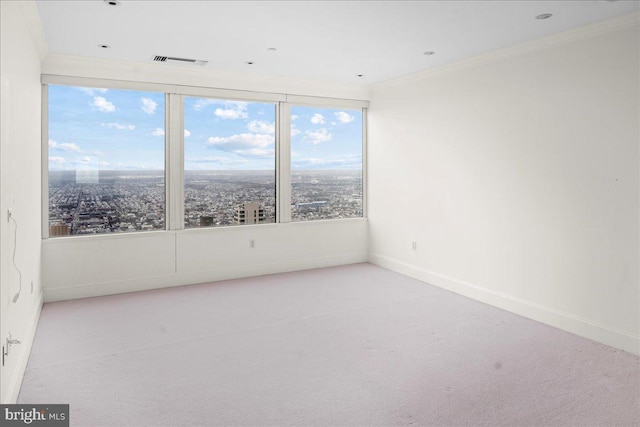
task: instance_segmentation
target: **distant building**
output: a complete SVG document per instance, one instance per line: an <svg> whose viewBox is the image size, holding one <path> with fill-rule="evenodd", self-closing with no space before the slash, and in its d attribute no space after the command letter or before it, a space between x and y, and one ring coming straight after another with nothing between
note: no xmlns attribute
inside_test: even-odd
<svg viewBox="0 0 640 427"><path fill-rule="evenodd" d="M213 226L213 216L200 216L200 227L208 227Z"/></svg>
<svg viewBox="0 0 640 427"><path fill-rule="evenodd" d="M234 224L250 224L263 223L265 220L265 213L263 208L257 203L253 202L249 202L236 206L233 219Z"/></svg>
<svg viewBox="0 0 640 427"><path fill-rule="evenodd" d="M50 226L49 234L51 238L52 237L67 236L71 234L71 227L67 224L55 224Z"/></svg>
<svg viewBox="0 0 640 427"><path fill-rule="evenodd" d="M296 204L296 208L301 209L306 209L323 207L327 206L328 201L312 201L314 202L298 203Z"/></svg>

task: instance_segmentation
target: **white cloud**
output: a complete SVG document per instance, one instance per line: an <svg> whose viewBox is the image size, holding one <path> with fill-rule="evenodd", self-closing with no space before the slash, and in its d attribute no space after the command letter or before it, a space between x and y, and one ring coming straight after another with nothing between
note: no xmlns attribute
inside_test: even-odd
<svg viewBox="0 0 640 427"><path fill-rule="evenodd" d="M217 105L221 104L221 102L216 100L205 98L200 98L202 99L197 99L193 105L193 109L197 111L199 111L205 108L210 105Z"/></svg>
<svg viewBox="0 0 640 427"><path fill-rule="evenodd" d="M104 88L99 88L79 87L74 87L77 89L87 94L88 95L92 96L97 93L101 93L103 94L108 92L108 89Z"/></svg>
<svg viewBox="0 0 640 427"><path fill-rule="evenodd" d="M89 104L94 107L95 107L101 111L104 112L113 112L117 109L116 108L113 103L107 100L103 97L98 96L94 96L92 103Z"/></svg>
<svg viewBox="0 0 640 427"><path fill-rule="evenodd" d="M248 130L253 133L268 134L272 135L275 134L275 123L272 123L265 121L254 120L248 123Z"/></svg>
<svg viewBox="0 0 640 427"><path fill-rule="evenodd" d="M324 116L321 114L317 113L316 112L310 120L311 123L314 124L323 124L325 123Z"/></svg>
<svg viewBox="0 0 640 427"><path fill-rule="evenodd" d="M222 157L205 157L203 158L187 158L185 162L196 163L217 163L225 165L244 164L250 161L246 159L234 159Z"/></svg>
<svg viewBox="0 0 640 427"><path fill-rule="evenodd" d="M65 158L57 156L52 156L50 157L49 158L49 162L52 163L57 164L61 164L65 162Z"/></svg>
<svg viewBox="0 0 640 427"><path fill-rule="evenodd" d="M102 126L105 126L109 128L114 128L120 130L133 130L135 129L135 125L130 125L115 123L102 123Z"/></svg>
<svg viewBox="0 0 640 427"><path fill-rule="evenodd" d="M322 128L315 131L305 131L304 141L308 142L315 145L326 142L331 140L333 136L326 128Z"/></svg>
<svg viewBox="0 0 640 427"><path fill-rule="evenodd" d="M269 135L247 133L231 135L230 137L212 137L208 138L207 144L218 148L232 146L234 147L251 148L255 147L262 148L266 147L274 143L274 138Z"/></svg>
<svg viewBox="0 0 640 427"><path fill-rule="evenodd" d="M269 148L274 142L274 137L270 135L249 133L231 135L230 137L210 137L207 142L207 145L219 150L231 152L241 156L258 157L271 156L275 152L273 148Z"/></svg>
<svg viewBox="0 0 640 427"><path fill-rule="evenodd" d="M67 151L67 152L71 151L79 153L83 152L82 151L76 144L72 143L57 143L56 141L49 139L48 144L49 147L54 150L61 151Z"/></svg>
<svg viewBox="0 0 640 427"><path fill-rule="evenodd" d="M339 111L339 112L334 113L338 121L339 121L344 124L352 122L355 118L355 117L350 115L347 113L343 111Z"/></svg>
<svg viewBox="0 0 640 427"><path fill-rule="evenodd" d="M90 157L88 156L84 156L86 157L83 157L76 161L79 163L88 164L86 163L90 163L94 160Z"/></svg>
<svg viewBox="0 0 640 427"><path fill-rule="evenodd" d="M214 113L214 115L222 119L229 119L233 120L240 119L244 119L248 117L247 108L247 103L243 102L229 102L225 104L225 108L217 108Z"/></svg>
<svg viewBox="0 0 640 427"><path fill-rule="evenodd" d="M294 121L298 119L299 117L300 116L293 114L295 115L291 115L291 121Z"/></svg>
<svg viewBox="0 0 640 427"><path fill-rule="evenodd" d="M189 130L185 129L184 130L184 136L185 138L191 136L191 132Z"/></svg>
<svg viewBox="0 0 640 427"><path fill-rule="evenodd" d="M238 155L242 156L251 157L260 157L267 158L275 156L275 149L250 148L252 149L236 150L232 151Z"/></svg>
<svg viewBox="0 0 640 427"><path fill-rule="evenodd" d="M83 152L82 151L76 144L72 143L60 143L62 144L58 144L57 149L61 150L62 151L71 151L79 153Z"/></svg>
<svg viewBox="0 0 640 427"><path fill-rule="evenodd" d="M149 98L142 97L141 100L141 107L144 112L151 115L155 113L157 107L157 103L151 99Z"/></svg>
<svg viewBox="0 0 640 427"><path fill-rule="evenodd" d="M291 137L294 137L302 133L301 130L300 130L294 126L292 126L291 131Z"/></svg>

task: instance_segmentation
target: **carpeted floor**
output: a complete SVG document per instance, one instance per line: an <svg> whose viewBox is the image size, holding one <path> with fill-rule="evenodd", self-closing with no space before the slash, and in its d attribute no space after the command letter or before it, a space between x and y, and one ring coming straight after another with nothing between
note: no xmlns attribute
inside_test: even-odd
<svg viewBox="0 0 640 427"><path fill-rule="evenodd" d="M607 426L640 425L640 358L497 309L369 264L347 266L81 300L45 304L18 403L70 403L72 426L344 425L533 426Z"/></svg>

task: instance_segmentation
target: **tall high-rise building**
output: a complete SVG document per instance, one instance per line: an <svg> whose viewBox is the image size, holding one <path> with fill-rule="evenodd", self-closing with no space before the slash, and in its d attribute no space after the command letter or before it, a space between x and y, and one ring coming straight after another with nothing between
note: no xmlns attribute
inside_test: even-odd
<svg viewBox="0 0 640 427"><path fill-rule="evenodd" d="M71 228L68 224L64 224L60 223L58 224L50 225L49 235L52 237L65 236L67 236L71 234Z"/></svg>
<svg viewBox="0 0 640 427"><path fill-rule="evenodd" d="M265 214L264 209L257 203L253 202L249 202L236 206L234 214L234 224L252 224L261 223L265 221Z"/></svg>

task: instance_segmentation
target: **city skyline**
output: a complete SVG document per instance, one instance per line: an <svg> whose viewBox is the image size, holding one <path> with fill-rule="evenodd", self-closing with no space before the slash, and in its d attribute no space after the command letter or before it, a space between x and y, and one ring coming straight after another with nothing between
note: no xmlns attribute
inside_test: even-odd
<svg viewBox="0 0 640 427"><path fill-rule="evenodd" d="M51 237L73 235L115 233L165 229L165 213L166 198L163 174L158 171L99 171L95 180L78 180L75 171L51 171L49 191L49 224ZM237 214L239 205L250 203L259 206L263 223L274 223L276 218L275 174L271 171L185 171L184 214L184 228L228 226L238 225ZM362 216L362 173L358 170L327 171L306 170L292 172L291 221L357 217Z"/></svg>

